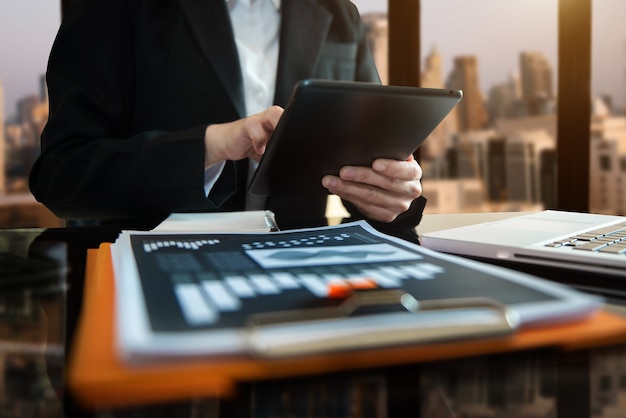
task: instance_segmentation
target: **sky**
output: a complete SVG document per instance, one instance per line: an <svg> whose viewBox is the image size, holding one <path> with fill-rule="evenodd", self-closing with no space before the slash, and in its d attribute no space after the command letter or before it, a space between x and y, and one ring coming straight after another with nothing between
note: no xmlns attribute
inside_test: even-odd
<svg viewBox="0 0 626 418"><path fill-rule="evenodd" d="M556 78L557 36L556 32L557 12L557 0L422 0L422 50L425 54L435 45L444 59L444 77L450 69L453 57L459 55L477 55L479 60L480 86L484 93L494 84L505 82L513 71L517 69L519 53L524 50L542 52L553 66ZM5 115L10 117L15 111L15 100L38 91L38 79L45 71L48 54L60 22L60 0L0 0L0 76L4 89L4 101ZM626 12L626 0L593 0L593 44L592 85L595 94L611 93L617 103L623 103L625 94L624 87L626 79L626 25L622 25ZM387 0L353 0L362 14L387 10Z"/></svg>
<svg viewBox="0 0 626 418"><path fill-rule="evenodd" d="M15 101L29 94L35 94L39 92L39 78L45 71L48 55L57 30L60 23L60 0L0 0L0 78L4 91L4 102L5 118L15 114Z"/></svg>
<svg viewBox="0 0 626 418"><path fill-rule="evenodd" d="M504 83L512 72L518 69L519 52L524 51L542 52L553 66L556 86L557 62L557 32L558 0L421 0L422 32L422 55L428 52L435 45L444 59L444 74L449 72L454 55L478 55L481 88L484 93L494 84ZM592 0L592 94L612 94L616 103L623 104L625 96L626 72L626 26L623 21L626 14L626 0ZM387 0L353 0L362 14L387 10Z"/></svg>

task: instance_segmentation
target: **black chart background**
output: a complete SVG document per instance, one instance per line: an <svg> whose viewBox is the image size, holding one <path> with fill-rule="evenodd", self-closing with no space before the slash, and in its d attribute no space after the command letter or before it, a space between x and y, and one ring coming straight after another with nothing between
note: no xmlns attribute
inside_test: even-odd
<svg viewBox="0 0 626 418"><path fill-rule="evenodd" d="M374 266L429 263L442 267L444 271L427 280L408 279L402 280L402 288L419 300L427 300L447 298L488 297L505 304L551 301L556 300L553 296L491 274L424 254L412 247L407 247L373 234L358 225L324 230L324 235L343 234L341 245L364 245L376 243L383 243L415 253L415 260L410 262L396 261L313 267L297 267L264 269L248 256L243 247L257 241L307 240L313 235L319 235L320 231L300 231L266 234L193 234L193 241L204 239L219 240L218 244L204 246L197 250L184 249L173 247L161 248L152 252L143 251L144 243L162 240L190 240L190 235L131 235L131 242L138 268L152 330L156 332L188 331L195 330L201 331L224 328L243 327L250 314L337 305L342 299L319 298L303 287L271 295L260 295L250 298L242 298L242 308L235 312L222 313L219 322L212 325L192 326L186 322L173 291L172 273L189 273L191 277L197 277L198 273L213 274L215 280L220 280L220 274L227 273L243 275L254 273L266 274L281 271L288 271L292 274L318 272L331 268L354 272ZM331 239L322 244L309 245L307 249L314 248L325 249L335 245Z"/></svg>

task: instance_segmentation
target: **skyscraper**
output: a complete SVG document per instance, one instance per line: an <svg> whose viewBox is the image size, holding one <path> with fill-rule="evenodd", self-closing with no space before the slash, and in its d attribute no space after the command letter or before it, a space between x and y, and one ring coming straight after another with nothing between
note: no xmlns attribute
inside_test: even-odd
<svg viewBox="0 0 626 418"><path fill-rule="evenodd" d="M0 195L5 193L6 182L5 177L5 127L4 104L4 92L3 87L2 80L0 80Z"/></svg>
<svg viewBox="0 0 626 418"><path fill-rule="evenodd" d="M478 61L476 56L459 56L454 58L454 66L447 83L448 88L462 89L464 93L464 97L457 107L457 114L459 131L479 130L484 128L487 121L487 115L483 96L479 86L479 80Z"/></svg>
<svg viewBox="0 0 626 418"><path fill-rule="evenodd" d="M597 213L626 215L626 118L622 116L601 116L592 118L592 138L590 150L590 211Z"/></svg>
<svg viewBox="0 0 626 418"><path fill-rule="evenodd" d="M437 88L444 88L443 77L443 73L442 58L436 46L433 46L425 59L424 68L421 77L421 83L422 87Z"/></svg>
<svg viewBox="0 0 626 418"><path fill-rule="evenodd" d="M543 54L538 52L520 52L520 69L522 92L522 97L526 105L527 115L539 115L548 113L554 100L552 76L552 70L547 60Z"/></svg>
<svg viewBox="0 0 626 418"><path fill-rule="evenodd" d="M508 81L504 83L495 85L489 90L488 103L488 107L490 122L494 121L501 118L518 118L527 115L526 106L522 103L520 79L518 72L513 72L510 76Z"/></svg>
<svg viewBox="0 0 626 418"><path fill-rule="evenodd" d="M517 203L530 204L546 203L542 190L545 186L554 193L554 185L549 184L555 179L554 173L555 165L550 165L549 151L554 150L554 138L544 129L520 131L510 135L506 139L505 151L506 155L506 171L507 193L509 201Z"/></svg>
<svg viewBox="0 0 626 418"><path fill-rule="evenodd" d="M383 84L388 84L388 22L387 15L383 13L370 13L362 16L363 23L365 27L366 36L371 51L380 77Z"/></svg>
<svg viewBox="0 0 626 418"><path fill-rule="evenodd" d="M48 101L48 97L47 84L45 74L41 74L39 78L39 97L41 102L43 102L47 103Z"/></svg>
<svg viewBox="0 0 626 418"><path fill-rule="evenodd" d="M435 129L431 134L428 140L424 142L420 150L420 156L426 158L433 159L443 157L453 135L458 132L456 109L453 109L450 113ZM434 45L426 57L421 76L421 86L429 88L444 88L442 56Z"/></svg>

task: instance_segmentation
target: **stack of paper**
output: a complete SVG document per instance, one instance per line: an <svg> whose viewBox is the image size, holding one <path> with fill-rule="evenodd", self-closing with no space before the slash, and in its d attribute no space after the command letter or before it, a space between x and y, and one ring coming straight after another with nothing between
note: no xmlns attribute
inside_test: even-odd
<svg viewBox="0 0 626 418"><path fill-rule="evenodd" d="M217 212L209 213L174 213L152 230L162 232L166 231L183 232L212 232L229 231L252 232L265 232L276 231L278 228L276 223L274 214L270 211L266 210L258 210L254 211Z"/></svg>

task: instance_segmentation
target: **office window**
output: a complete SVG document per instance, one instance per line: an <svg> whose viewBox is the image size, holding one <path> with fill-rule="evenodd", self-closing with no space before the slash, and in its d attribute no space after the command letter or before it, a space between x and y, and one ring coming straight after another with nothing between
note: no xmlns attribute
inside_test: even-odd
<svg viewBox="0 0 626 418"><path fill-rule="evenodd" d="M60 5L58 1L42 0L32 0L28 1L15 0L0 2L0 228L15 227L39 227L59 226L62 222L34 200L28 189L28 173L39 151L39 136L47 120L48 109L46 88L44 78L48 54L60 22Z"/></svg>
<svg viewBox="0 0 626 418"><path fill-rule="evenodd" d="M592 125L591 130L594 137L600 138L598 142L592 141L591 158L599 152L595 147L603 147L605 151L600 157L600 170L607 175L606 184L607 197L601 201L596 201L597 195L590 193L590 210L610 214L626 214L624 202L616 197L624 193L620 178L624 172L623 164L626 159L626 116L625 112L626 90L626 28L623 23L623 18L626 14L626 2L619 0L592 0ZM593 187L596 177L601 174L592 166L590 172L590 183Z"/></svg>
<svg viewBox="0 0 626 418"><path fill-rule="evenodd" d="M609 155L602 155L600 158L600 166L601 170L606 172L611 170L611 160Z"/></svg>
<svg viewBox="0 0 626 418"><path fill-rule="evenodd" d="M421 28L417 36L421 43L420 78L423 85L444 85L448 83L464 86L469 98L436 132L435 139L427 141L420 159L425 170L424 187L427 195L444 188L447 198L428 205L427 212L493 210L508 210L556 206L556 171L557 153L554 146L556 126L554 108L559 95L557 75L557 10L559 4L584 4L584 1L547 0L414 0L420 5ZM23 173L37 151L33 137L41 129L44 110L37 102L45 100L42 79L48 50L60 21L60 8L66 1L35 0L24 2L15 0L0 3L0 168L0 227L38 224L39 219L21 220L14 203L25 197L31 205ZM626 97L626 28L622 23L626 10L626 2L619 0L592 0L592 96L592 132L615 143L621 172L626 171L626 122L624 112ZM531 183L531 199L491 202L489 196L498 195L489 189L484 179L489 171L486 157L480 147L489 148L489 141L502 134L512 142L533 141L535 152L513 157L528 159L524 175ZM386 17L390 0L353 0L364 16L371 15L368 25L373 28L371 42L383 81L387 81L387 45L382 40L389 29ZM8 68L18 62L27 66L21 73L29 79L14 80L14 71ZM450 173L460 172L454 161L463 163L467 178L450 179ZM626 209L620 206L604 209L612 213L625 213ZM593 190L595 171L591 167L588 182ZM28 113L33 124L16 123ZM450 153L450 143L465 145ZM592 192L589 196L590 209L594 206ZM506 196L528 195L507 192ZM475 80L476 88L469 86L470 80ZM7 205L11 205L11 216L7 215ZM454 200L448 195L456 188ZM593 146L588 154L593 162ZM479 132L470 137L465 132ZM465 131L451 132L459 127ZM476 201L477 190L482 197ZM534 120L533 125L522 120ZM467 174L468 167L475 171Z"/></svg>
<svg viewBox="0 0 626 418"><path fill-rule="evenodd" d="M572 210L591 210L595 207L593 189L599 179L592 163L597 156L591 136L614 142L616 155L623 159L626 125L624 113L626 95L626 30L621 19L626 13L626 3L619 0L518 0L503 2L495 0L414 0L419 6L419 37L421 45L421 85L440 85L448 83L465 86L466 99L449 125L475 132L485 126L505 135L507 139L519 134L515 140L533 142L537 155L529 154L527 171L523 175L532 182L537 198L524 201L509 200L505 203L489 202L489 187L484 187L485 201L481 206L491 210L542 207ZM443 187L443 180L431 183L426 180L453 177L460 171L452 165L464 160L455 152L445 151L452 144L477 141L479 136L454 135L438 132L448 140L428 141L421 154L422 165L428 169L425 180L425 192ZM496 74L502 66L514 67L509 60L516 55L518 61L508 77ZM465 146L478 168L484 163L475 151L476 145ZM354 0L356 4L378 4L382 11L389 2L380 0ZM611 213L624 213L624 207L614 206L602 209ZM407 1L397 0L392 4L396 8L406 7ZM459 193L463 193L465 179L457 179ZM403 24L412 18L396 17ZM480 141L488 143L484 136L491 134L483 129L484 134ZM440 155L453 156L454 160L448 160ZM440 211L429 204L429 210ZM472 210L462 206L458 211ZM455 209L440 206L446 211ZM520 197L520 193L506 194ZM588 125L592 134L585 132Z"/></svg>
<svg viewBox="0 0 626 418"><path fill-rule="evenodd" d="M423 184L425 197L439 196L429 202L426 211L431 213L527 210L539 210L546 207L556 207L556 158L547 158L556 153L557 53L557 0L513 0L505 2L497 0L420 0L420 7L420 64L419 86L440 88L458 88L464 91L464 100L433 133L420 150L420 162L425 172ZM379 71L384 83L388 80L385 56L388 52L380 38L388 35L389 28L386 19L387 1L354 0L363 16Z"/></svg>
<svg viewBox="0 0 626 418"><path fill-rule="evenodd" d="M497 0L421 0L421 85L425 87L460 88L465 92L463 101L426 143L420 153L422 165L425 171L424 192L426 196L450 180L452 173L459 173L457 194L467 193L466 184L479 181L483 199L456 199L460 206L428 206L430 212L469 212L523 210L539 210L554 203L555 160L544 156L556 148L557 56L557 0L512 0L504 2ZM461 172L457 166L462 160L467 162Z"/></svg>
<svg viewBox="0 0 626 418"><path fill-rule="evenodd" d="M593 0L592 5L592 71L593 109L594 115L606 117L617 117L612 122L612 127L620 130L624 127L623 120L626 95L626 30L623 19L626 14L626 2L619 0Z"/></svg>

